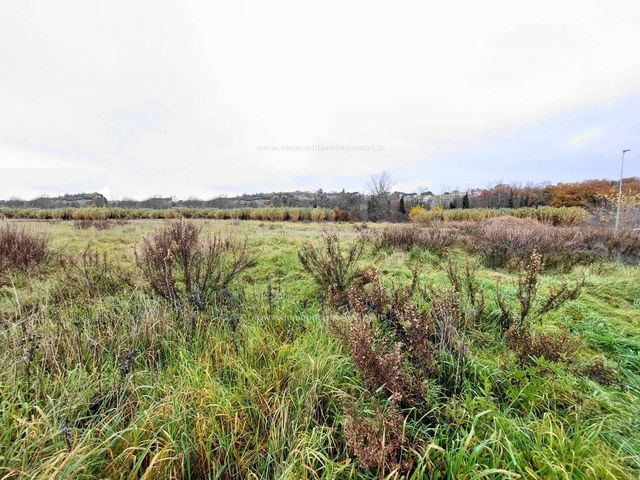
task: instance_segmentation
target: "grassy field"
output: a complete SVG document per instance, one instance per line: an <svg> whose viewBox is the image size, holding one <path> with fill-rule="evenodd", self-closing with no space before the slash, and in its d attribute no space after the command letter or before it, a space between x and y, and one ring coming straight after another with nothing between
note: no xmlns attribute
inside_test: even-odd
<svg viewBox="0 0 640 480"><path fill-rule="evenodd" d="M449 479L504 478L640 478L640 267L615 261L579 262L569 268L542 270L537 288L541 306L566 280L572 285L584 281L581 292L527 324L527 342L541 341L539 356L511 339L498 299L515 309L519 279L534 278L524 267L489 269L481 253L456 244L440 250L417 246L406 249L377 245L369 239L388 226L382 224L306 223L217 220L193 220L202 227L201 238L217 234L245 241L255 261L207 308L178 307L152 290L133 254L144 238L165 225L164 220L134 220L103 230L74 228L73 221L7 221L47 235L51 252L46 262L25 271L8 270L0 281L0 478L196 478L328 478L438 478ZM343 251L354 245L363 245L357 268L375 272L373 282L350 294L347 307L332 300L304 269L297 254L307 242L319 247L333 233ZM458 302L450 308L465 321L456 323L450 344L443 341L441 307L454 298L448 266L477 265L472 281L482 292L484 307ZM412 340L410 328L423 319L429 332L424 358ZM83 270L68 260L81 258L89 244L101 257ZM414 280L418 283L398 309L388 306L407 291ZM378 308L372 299L378 284L388 304ZM394 336L398 329L410 336L404 344ZM389 322L401 310L403 321ZM398 381L396 388L378 377ZM364 314L353 305L366 305Z"/></svg>

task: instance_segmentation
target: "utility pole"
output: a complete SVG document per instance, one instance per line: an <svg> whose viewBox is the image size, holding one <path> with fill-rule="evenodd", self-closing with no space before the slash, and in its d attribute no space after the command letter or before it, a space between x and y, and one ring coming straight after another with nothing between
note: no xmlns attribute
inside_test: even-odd
<svg viewBox="0 0 640 480"><path fill-rule="evenodd" d="M618 200L616 216L615 223L615 232L617 233L619 229L619 221L621 204L622 190L623 175L624 161L625 153L631 150L629 149L624 149L622 152L621 171L619 185Z"/></svg>

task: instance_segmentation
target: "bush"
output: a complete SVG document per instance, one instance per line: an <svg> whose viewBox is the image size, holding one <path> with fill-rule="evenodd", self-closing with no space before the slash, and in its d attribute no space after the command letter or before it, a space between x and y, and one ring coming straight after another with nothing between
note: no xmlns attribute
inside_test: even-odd
<svg viewBox="0 0 640 480"><path fill-rule="evenodd" d="M538 358L543 358L549 361L555 362L564 361L573 361L575 354L578 349L578 342L568 334L564 333L534 333L528 329L512 328L507 334L507 345L517 353L520 363L524 364L531 363Z"/></svg>
<svg viewBox="0 0 640 480"><path fill-rule="evenodd" d="M468 311L462 304L463 297L447 290L422 291L429 308L421 309L412 299L417 287L418 272L414 271L413 280L410 286L387 292L382 285L380 278L375 272L368 274L362 284L351 287L348 296L350 308L358 315L350 330L340 335L347 340L355 363L372 392L380 390L387 391L399 406L426 410L427 400L420 386L425 377L439 382L446 397L458 392L461 386L467 355L466 342L464 336L467 320L466 315ZM368 314L374 314L381 328L379 332L367 322ZM412 366L411 375L404 372L400 367L405 363Z"/></svg>
<svg viewBox="0 0 640 480"><path fill-rule="evenodd" d="M29 218L47 220L52 219L86 221L116 219L176 219L180 218L197 219L225 219L271 221L337 221L350 221L351 214L340 209L318 208L262 207L251 207L227 209L203 208L176 208L164 209L92 207L86 208L30 209L21 208L11 209L0 209L0 218Z"/></svg>
<svg viewBox="0 0 640 480"><path fill-rule="evenodd" d="M611 366L607 365L606 361L600 358L594 361L594 362L583 367L579 372L594 381L605 386L622 386L622 380L617 370Z"/></svg>
<svg viewBox="0 0 640 480"><path fill-rule="evenodd" d="M28 232L25 228L6 223L0 227L0 273L13 269L22 271L26 271L44 263L50 258L49 240L44 234Z"/></svg>
<svg viewBox="0 0 640 480"><path fill-rule="evenodd" d="M442 253L455 244L457 237L455 231L447 228L437 228L433 227L427 228L414 225L404 225L400 226L389 226L371 233L369 237L372 241L376 249L387 247L395 248L399 248L407 251L416 246L426 249L438 254Z"/></svg>
<svg viewBox="0 0 640 480"><path fill-rule="evenodd" d="M415 205L417 206L412 207L409 212L408 217L411 222L420 223L425 223L428 219L428 214L426 208L420 205Z"/></svg>
<svg viewBox="0 0 640 480"><path fill-rule="evenodd" d="M505 332L514 327L520 331L525 331L530 328L531 323L551 311L556 310L568 301L574 300L579 296L584 283L584 279L571 286L565 281L558 287L551 289L545 299L538 298L539 282L543 267L541 255L534 251L527 263L522 262L518 274L516 297L515 305L505 300L503 292L498 286L496 290L496 300L501 313L500 324Z"/></svg>
<svg viewBox="0 0 640 480"><path fill-rule="evenodd" d="M403 369L405 358L402 351L402 343L388 340L365 318L360 317L353 320L345 333L340 335L347 341L351 356L367 388L371 394L383 393L384 397L390 397L393 403L407 407L420 403L421 395L418 382Z"/></svg>
<svg viewBox="0 0 640 480"><path fill-rule="evenodd" d="M625 263L634 264L640 262L640 232L630 231L624 231L616 232L609 228L588 228L590 229L580 229L578 237L583 250L582 261L607 260L620 260Z"/></svg>
<svg viewBox="0 0 640 480"><path fill-rule="evenodd" d="M200 242L199 237L202 228L196 224L181 219L167 225L144 239L141 247L136 253L136 260L153 292L177 306L188 304L196 310L202 310L216 301L224 290L245 270L253 265L254 261L249 252L246 241L242 243L216 236L210 238L205 242Z"/></svg>
<svg viewBox="0 0 640 480"><path fill-rule="evenodd" d="M343 222L347 222L352 221L352 216L351 212L338 208L333 208L334 216L335 221Z"/></svg>
<svg viewBox="0 0 640 480"><path fill-rule="evenodd" d="M114 227L126 223L126 220L120 220L98 219L76 219L73 223L74 229L85 229L94 228L97 230L106 230Z"/></svg>
<svg viewBox="0 0 640 480"><path fill-rule="evenodd" d="M292 208L290 209L289 210L289 218L290 220L295 222L300 221L301 217L301 213L299 208Z"/></svg>
<svg viewBox="0 0 640 480"><path fill-rule="evenodd" d="M316 222L325 221L326 219L326 213L324 209L318 208L314 208L311 212L311 220Z"/></svg>
<svg viewBox="0 0 640 480"><path fill-rule="evenodd" d="M334 234L325 233L322 238L322 246L318 247L310 243L305 244L297 253L304 270L315 280L316 284L320 287L325 298L329 300L332 306L337 307L348 305L347 290L361 274L357 264L363 252L364 241L360 238L343 254L338 237Z"/></svg>
<svg viewBox="0 0 640 480"><path fill-rule="evenodd" d="M446 269L452 292L457 296L464 323L464 328L469 327L471 323L476 323L483 318L486 313L486 303L484 291L476 275L476 266L467 261L462 267L450 259L447 259Z"/></svg>
<svg viewBox="0 0 640 480"><path fill-rule="evenodd" d="M541 256L546 266L553 268L568 268L574 265L583 255L582 246L579 241L574 230L549 226L532 219L521 219L506 217L501 217L487 220L477 227L469 229L471 236L470 242L471 250L481 254L487 266L491 268L516 267L522 262L528 260L535 251Z"/></svg>
<svg viewBox="0 0 640 480"><path fill-rule="evenodd" d="M358 459L363 469L378 472L381 478L392 471L403 473L409 473L413 466L410 450L412 446L404 430L404 417L394 408L388 410L376 409L371 417L365 417L354 412L346 413L344 432L346 444Z"/></svg>

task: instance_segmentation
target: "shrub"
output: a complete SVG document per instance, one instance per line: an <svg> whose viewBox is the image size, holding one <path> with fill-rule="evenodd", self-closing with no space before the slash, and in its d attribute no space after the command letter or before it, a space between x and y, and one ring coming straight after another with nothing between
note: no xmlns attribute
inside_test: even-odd
<svg viewBox="0 0 640 480"><path fill-rule="evenodd" d="M640 262L640 232L630 231L624 231L616 232L609 228L590 228L586 229L582 229L578 232L578 236L582 249L582 261L605 260L620 260L626 263L634 264Z"/></svg>
<svg viewBox="0 0 640 480"><path fill-rule="evenodd" d="M311 212L311 220L317 222L326 220L326 213L324 209L318 208L314 208Z"/></svg>
<svg viewBox="0 0 640 480"><path fill-rule="evenodd" d="M541 255L534 251L527 263L522 262L518 274L515 306L505 300L503 292L498 286L496 290L496 300L501 313L500 322L504 332L514 327L522 331L527 330L532 322L549 312L557 309L570 300L574 300L579 296L584 283L584 279L571 286L565 281L558 287L551 289L545 300L538 297L539 282L543 267Z"/></svg>
<svg viewBox="0 0 640 480"><path fill-rule="evenodd" d="M112 228L117 225L121 225L127 222L122 220L96 219L76 219L73 223L74 229L85 229L94 228L97 230L104 230Z"/></svg>
<svg viewBox="0 0 640 480"><path fill-rule="evenodd" d="M341 222L348 222L352 220L352 216L351 212L338 208L334 208L333 211L335 220Z"/></svg>
<svg viewBox="0 0 640 480"><path fill-rule="evenodd" d="M376 409L371 417L366 417L353 412L346 413L344 432L346 444L358 459L361 466L366 470L378 472L381 478L393 471L406 474L411 471L413 464L410 453L411 443L405 433L403 416L395 408L388 411Z"/></svg>
<svg viewBox="0 0 640 480"><path fill-rule="evenodd" d="M343 338L347 341L351 356L367 387L371 394L382 392L385 397L390 397L393 402L399 405L408 406L417 404L421 396L414 378L410 377L403 369L405 359L401 349L403 344L385 339L366 319L360 317L354 319Z"/></svg>
<svg viewBox="0 0 640 480"><path fill-rule="evenodd" d="M6 223L0 227L0 273L13 269L24 271L31 269L46 262L50 257L49 240L44 234L29 232L25 228Z"/></svg>
<svg viewBox="0 0 640 480"><path fill-rule="evenodd" d="M183 207L162 209L106 207L91 207L87 208L25 209L27 208L0 209L0 218L29 218L46 220L53 219L86 221L93 220L120 219L176 219L180 218L197 219L225 219L271 221L283 221L287 220L296 221L333 221L337 218L334 210L326 208L255 207L250 207L226 209L206 208L187 208ZM341 210L342 221L350 220L350 213ZM345 220L345 212L349 218Z"/></svg>
<svg viewBox="0 0 640 480"><path fill-rule="evenodd" d="M373 243L376 249L388 247L395 248L399 248L407 251L416 246L429 250L436 253L442 253L456 243L456 235L453 230L446 228L427 228L414 225L403 225L401 226L389 226L371 233L368 237Z"/></svg>
<svg viewBox="0 0 640 480"><path fill-rule="evenodd" d="M418 271L414 269L412 282L410 286L397 288L389 292L383 287L381 278L376 271L368 272L363 278L362 285L356 285L350 288L348 293L349 307L361 318L373 313L382 326L404 345L404 350L409 356L409 360L420 367L426 375L432 374L434 347L432 336L434 329L432 318L414 305L412 298L417 287Z"/></svg>
<svg viewBox="0 0 640 480"><path fill-rule="evenodd" d="M421 310L412 298L417 288L418 274L415 270L411 286L387 292L383 287L379 276L374 272L365 277L367 285L355 285L350 288L348 297L350 306L357 315L357 330L352 329L345 336L356 365L371 389L387 391L398 404L424 410L428 403L424 394L419 386L425 378L436 380L442 388L445 395L450 396L458 392L461 384L467 353L464 331L466 327L465 310L461 303L461 297L450 291L431 290L425 295L429 308ZM373 313L383 330L377 333L366 321L366 316ZM400 366L405 363L412 365L412 374L403 373ZM391 343L390 337L397 343ZM394 385L392 390L387 385Z"/></svg>
<svg viewBox="0 0 640 480"><path fill-rule="evenodd" d="M462 316L464 319L464 328L468 327L471 322L475 323L485 315L486 311L486 303L484 291L477 278L475 266L468 261L462 267L449 258L446 265L447 274L451 287L453 293L458 296L458 302L461 306Z"/></svg>
<svg viewBox="0 0 640 480"><path fill-rule="evenodd" d="M549 226L535 220L501 217L486 221L476 228L469 229L471 236L471 249L481 254L487 266L491 268L513 267L530 258L534 251L540 255L548 267L560 267L567 268L575 264L579 259L582 253L582 248L574 230Z"/></svg>
<svg viewBox="0 0 640 480"><path fill-rule="evenodd" d="M526 328L522 328L512 327L507 334L507 345L517 353L519 361L524 364L531 363L537 358L543 358L549 361L556 362L563 361L572 361L575 354L578 349L578 343L569 334L563 333L536 333Z"/></svg>
<svg viewBox="0 0 640 480"><path fill-rule="evenodd" d="M188 304L197 310L202 310L216 301L224 290L245 270L253 265L254 261L249 252L246 241L242 243L217 236L210 238L205 242L200 242L199 237L202 229L196 224L183 220L179 220L168 224L143 240L142 246L136 253L136 260L153 292L177 306Z"/></svg>
<svg viewBox="0 0 640 480"><path fill-rule="evenodd" d="M426 208L420 205L415 205L417 206L412 207L409 212L408 217L411 222L420 223L425 223L428 218L428 214Z"/></svg>
<svg viewBox="0 0 640 480"><path fill-rule="evenodd" d="M300 221L301 217L301 213L299 208L290 208L289 211L289 218L290 220L295 222Z"/></svg>
<svg viewBox="0 0 640 480"><path fill-rule="evenodd" d="M431 297L431 314L435 331L435 337L434 341L436 352L437 365L435 371L437 379L444 391L445 395L449 397L459 392L462 384L464 368L468 356L467 345L464 335L464 329L467 322L458 297L450 292L445 291Z"/></svg>
<svg viewBox="0 0 640 480"><path fill-rule="evenodd" d="M360 237L346 252L342 251L338 237L334 234L325 233L322 238L322 247L307 243L298 250L298 256L303 268L315 281L322 291L325 298L335 307L348 305L347 290L361 274L357 266L359 260L363 252L364 242Z"/></svg>
<svg viewBox="0 0 640 480"><path fill-rule="evenodd" d="M579 371L581 373L599 384L606 386L622 386L622 381L620 375L616 369L608 365L603 359L599 358L592 363L585 366Z"/></svg>

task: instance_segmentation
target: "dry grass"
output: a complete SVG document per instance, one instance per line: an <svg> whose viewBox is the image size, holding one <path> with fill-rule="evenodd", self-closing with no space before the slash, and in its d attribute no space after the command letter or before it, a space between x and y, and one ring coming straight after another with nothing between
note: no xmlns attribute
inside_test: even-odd
<svg viewBox="0 0 640 480"><path fill-rule="evenodd" d="M384 229L372 232L368 237L376 249L385 248L399 248L407 251L416 246L429 250L435 253L442 253L453 246L456 242L458 236L454 230L443 226L422 227L414 224L415 225L397 225L385 227Z"/></svg>
<svg viewBox="0 0 640 480"><path fill-rule="evenodd" d="M34 233L21 226L6 223L0 226L0 273L10 270L26 271L44 263L51 258L51 254L47 236L41 233Z"/></svg>

